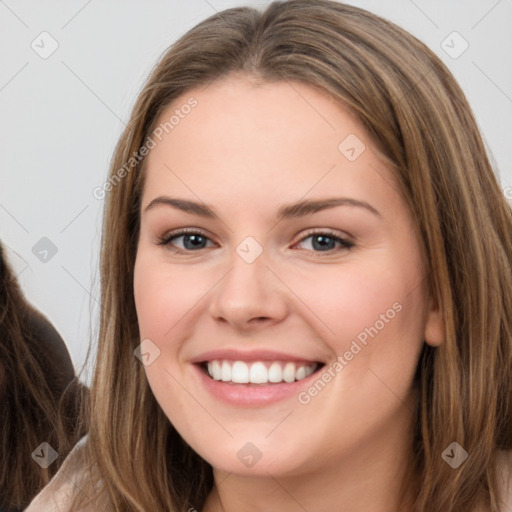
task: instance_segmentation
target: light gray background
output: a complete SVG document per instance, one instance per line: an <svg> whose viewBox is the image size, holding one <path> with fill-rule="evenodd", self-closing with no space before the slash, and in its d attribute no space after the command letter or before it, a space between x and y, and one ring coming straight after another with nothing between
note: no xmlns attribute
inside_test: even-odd
<svg viewBox="0 0 512 512"><path fill-rule="evenodd" d="M98 262L103 202L94 198L92 190L104 182L114 147L145 77L161 53L178 37L200 21L217 11L240 5L262 7L270 2L225 0L147 1L96 0L72 1L34 1L0 0L0 234L21 285L29 300L51 320L66 342L77 371L82 367L89 342L96 339L99 307ZM360 0L346 2L368 9L402 26L430 46L450 68L466 93L477 119L506 195L512 198L512 0L392 0ZM50 238L58 252L44 263L31 250L42 237ZM48 32L58 44L57 50L44 60L30 45L49 50L51 42L42 32ZM454 30L469 44L468 50L455 58L464 43ZM89 382L90 375L85 373L82 380Z"/></svg>

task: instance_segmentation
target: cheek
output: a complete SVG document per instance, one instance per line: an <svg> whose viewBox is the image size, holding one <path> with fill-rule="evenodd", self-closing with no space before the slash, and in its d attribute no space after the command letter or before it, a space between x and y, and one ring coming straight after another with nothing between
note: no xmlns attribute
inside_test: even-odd
<svg viewBox="0 0 512 512"><path fill-rule="evenodd" d="M340 268L335 274L329 269L330 277L315 282L328 284L328 286L312 285L316 280L300 279L293 285L299 296L307 297L307 307L314 315L309 312L310 321L318 326L335 357L342 358L343 370L344 378L337 379L343 388L367 388L374 381L379 385L372 371L390 383L405 390L415 370L422 343L424 324L424 301L420 260L410 251L408 260L400 259L396 253L373 263L363 262Z"/></svg>
<svg viewBox="0 0 512 512"><path fill-rule="evenodd" d="M169 337L169 333L185 314L193 309L205 292L200 276L194 272L180 271L176 268L172 269L164 263L158 262L150 258L140 257L135 264L134 288L135 302L141 338L149 338L160 344Z"/></svg>
<svg viewBox="0 0 512 512"><path fill-rule="evenodd" d="M295 289L303 288L298 294L307 298L307 305L323 322L327 328L331 339L350 340L374 326L380 331L391 330L391 326L401 328L406 324L413 328L415 324L420 325L422 319L419 280L416 270L410 273L398 264L393 268L384 261L372 267L365 265L353 265L336 273L330 272L330 279L322 280L329 286L311 285L314 280L302 280L295 285ZM339 348L345 348L343 342ZM363 334L360 338L365 339Z"/></svg>
<svg viewBox="0 0 512 512"><path fill-rule="evenodd" d="M200 424L205 419L196 411L187 406L187 395L180 384L183 378L179 365L179 356L180 344L177 338L181 320L193 307L201 295L196 285L186 273L170 270L169 266L157 261L145 252L141 250L137 257L134 272L134 295L141 340L148 339L157 346L160 352L150 364L144 367L146 377L155 398L170 421L182 431L193 431L194 423ZM188 414L183 414L183 410L187 410Z"/></svg>

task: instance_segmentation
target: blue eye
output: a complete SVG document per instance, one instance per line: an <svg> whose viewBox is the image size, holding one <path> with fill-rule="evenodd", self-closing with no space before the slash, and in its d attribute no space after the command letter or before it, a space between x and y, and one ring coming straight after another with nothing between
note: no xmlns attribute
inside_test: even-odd
<svg viewBox="0 0 512 512"><path fill-rule="evenodd" d="M355 244L348 240L335 235L329 232L317 231L311 233L305 237L301 239L301 243L310 238L311 238L312 242L311 246L315 249L314 252L330 252L336 250L335 245L338 244L341 246L339 249L351 249Z"/></svg>
<svg viewBox="0 0 512 512"><path fill-rule="evenodd" d="M206 243L211 241L207 236L196 230L190 229L178 231L158 238L157 245L166 246L171 246L178 253L194 252L206 248ZM347 239L338 236L328 231L317 230L309 233L299 241L299 244L310 238L312 239L312 243L310 251L318 253L322 252L326 253L337 252L341 250L349 250L356 245ZM183 247L176 247L173 241L182 238ZM338 248L335 248L336 244L338 244Z"/></svg>
<svg viewBox="0 0 512 512"><path fill-rule="evenodd" d="M183 239L184 249L186 251L193 251L196 249L204 249L206 241L210 239L199 232L190 230L182 230L176 233L172 233L163 237L158 240L158 245L166 246L171 245L175 245L170 242L172 241L181 238ZM178 247L176 252L181 252L184 250Z"/></svg>

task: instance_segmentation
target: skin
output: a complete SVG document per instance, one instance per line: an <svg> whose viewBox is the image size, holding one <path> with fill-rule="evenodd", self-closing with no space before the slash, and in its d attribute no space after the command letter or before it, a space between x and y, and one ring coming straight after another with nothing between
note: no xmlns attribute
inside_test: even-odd
<svg viewBox="0 0 512 512"><path fill-rule="evenodd" d="M135 269L134 290L141 339L149 338L162 352L145 370L150 385L162 409L186 442L213 466L216 484L202 511L211 512L334 510L397 512L398 484L407 472L405 460L417 395L411 384L423 343L440 344L444 336L442 318L426 291L427 277L417 230L389 168L377 157L377 148L357 119L325 93L300 83L261 83L245 75L230 75L204 88L194 89L175 101L161 117L162 122L193 95L199 104L152 149L148 157L141 211L141 225ZM330 365L349 349L353 340L397 303L402 308L326 386L305 405L294 396L268 406L242 407L227 404L208 394L189 361L202 352L218 348L267 349L305 355ZM356 206L340 206L277 222L275 216L279 206L305 199L320 199L344 196L369 203L380 215ZM210 204L219 216L211 220L161 204L146 210L151 201L163 195ZM207 238L200 249L188 249L181 235L164 246L157 239L180 228L198 228ZM350 250L331 240L328 255L306 231L313 228L322 234L327 229L355 244ZM349 134L355 134L367 147L354 162L349 161L337 147ZM247 236L255 238L264 252L250 265L235 250ZM254 444L263 456L253 467L246 467L236 455L247 442Z"/></svg>

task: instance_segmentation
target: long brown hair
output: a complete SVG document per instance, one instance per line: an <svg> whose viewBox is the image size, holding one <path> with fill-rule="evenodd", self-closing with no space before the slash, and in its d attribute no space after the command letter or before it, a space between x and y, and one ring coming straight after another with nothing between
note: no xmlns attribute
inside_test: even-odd
<svg viewBox="0 0 512 512"><path fill-rule="evenodd" d="M176 98L231 72L246 73L267 81L296 81L319 88L349 108L367 128L393 170L419 230L427 264L429 292L443 311L446 337L437 349L425 344L417 370L420 401L410 448L410 472L420 478L410 483L415 492L415 512L466 512L483 499L491 512L498 512L496 463L498 451L512 448L512 215L492 168L467 100L449 70L422 42L392 23L362 9L329 0L292 0L272 3L262 12L249 8L233 8L214 15L197 25L170 47L153 70L137 100L127 126L119 140L112 159L105 206L101 260L101 322L90 409L92 420L86 452L90 464L96 464L107 502L114 511L184 510L201 508L213 484L212 467L191 450L170 423L152 395L142 365L132 353L140 342L133 293L133 272L137 247L144 160L138 150L146 144L160 115ZM467 460L455 471L442 459L442 452L455 440L470 454ZM92 482L86 482L82 490L93 499Z"/></svg>
<svg viewBox="0 0 512 512"><path fill-rule="evenodd" d="M0 403L2 414L0 429L0 510L23 509L49 481L57 471L75 443L84 435L87 425L85 415L79 422L79 417L87 390L77 379L68 354L62 352L63 341L48 320L26 301L0 243ZM37 464L31 455L42 442L48 443L58 454L57 459L46 468Z"/></svg>

